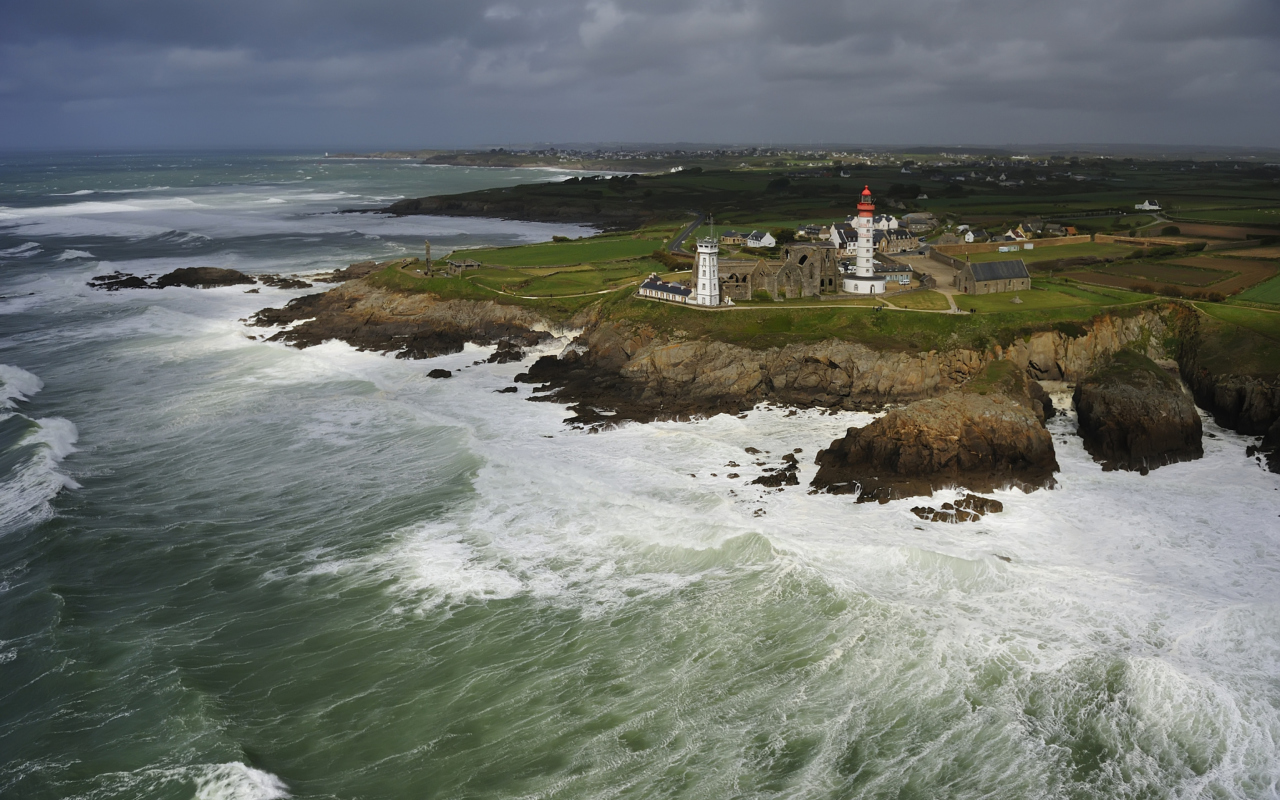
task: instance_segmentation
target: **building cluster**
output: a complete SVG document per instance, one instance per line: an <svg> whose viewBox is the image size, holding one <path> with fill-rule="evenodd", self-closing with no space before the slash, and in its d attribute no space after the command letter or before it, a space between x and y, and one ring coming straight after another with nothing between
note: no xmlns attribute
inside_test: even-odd
<svg viewBox="0 0 1280 800"><path fill-rule="evenodd" d="M883 215L877 217L869 188L865 188L857 206L857 213L844 223L821 228L812 240L810 226L804 229L806 239L780 245L778 258L720 257L720 244L741 244L751 247L769 247L773 237L755 230L749 235L729 230L721 238L709 237L698 239L691 285L664 282L654 273L640 286L640 296L703 306L717 306L764 296L777 300L836 294L882 295L890 284L909 285L915 275L909 267L892 259L884 250L895 242L910 240L916 248L920 241L896 219Z"/></svg>

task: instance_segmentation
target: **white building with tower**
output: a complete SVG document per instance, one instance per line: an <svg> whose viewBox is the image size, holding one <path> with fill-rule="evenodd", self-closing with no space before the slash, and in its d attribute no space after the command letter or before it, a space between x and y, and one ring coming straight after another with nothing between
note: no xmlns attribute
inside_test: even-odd
<svg viewBox="0 0 1280 800"><path fill-rule="evenodd" d="M699 239L697 243L696 253L695 304L705 306L720 306L720 285L718 269L718 258L719 244L713 232L711 236Z"/></svg>
<svg viewBox="0 0 1280 800"><path fill-rule="evenodd" d="M857 207L858 213L855 223L857 238L855 250L856 258L853 275L845 277L842 282L844 291L856 294L876 295L885 293L886 283L885 277L876 275L874 256L874 236L875 232L874 215L875 208L869 187L865 187Z"/></svg>

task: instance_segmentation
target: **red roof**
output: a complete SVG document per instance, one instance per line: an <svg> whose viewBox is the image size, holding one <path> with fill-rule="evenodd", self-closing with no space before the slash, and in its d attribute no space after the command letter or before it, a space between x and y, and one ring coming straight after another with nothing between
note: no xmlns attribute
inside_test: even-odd
<svg viewBox="0 0 1280 800"><path fill-rule="evenodd" d="M864 191L862 192L862 196L866 197L871 195L871 190L870 192L869 186L864 185Z"/></svg>

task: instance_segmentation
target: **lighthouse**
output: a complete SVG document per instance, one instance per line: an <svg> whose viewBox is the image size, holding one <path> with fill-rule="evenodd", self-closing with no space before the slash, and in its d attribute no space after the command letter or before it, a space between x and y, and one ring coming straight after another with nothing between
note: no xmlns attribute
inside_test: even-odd
<svg viewBox="0 0 1280 800"><path fill-rule="evenodd" d="M720 306L720 291L718 273L718 255L719 245L712 228L712 236L698 239L696 251L696 281L695 304L706 306Z"/></svg>
<svg viewBox="0 0 1280 800"><path fill-rule="evenodd" d="M886 285L886 278L875 276L874 247L874 214L875 208L869 186L864 188L857 207L858 213L855 223L857 237L855 250L856 256L854 272L852 277L846 277L843 281L843 287L846 292L857 294L884 294Z"/></svg>

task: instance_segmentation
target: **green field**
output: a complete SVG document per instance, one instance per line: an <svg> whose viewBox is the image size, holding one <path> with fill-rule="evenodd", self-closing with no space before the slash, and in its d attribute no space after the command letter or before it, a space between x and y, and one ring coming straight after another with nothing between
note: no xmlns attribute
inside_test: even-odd
<svg viewBox="0 0 1280 800"><path fill-rule="evenodd" d="M1208 315L1217 319L1249 330L1277 343L1280 343L1280 312L1209 303L1197 303L1196 307Z"/></svg>
<svg viewBox="0 0 1280 800"><path fill-rule="evenodd" d="M1034 281L1032 291L1008 292L985 295L955 295L957 306L963 310L975 309L979 313L1024 312L1038 310L1080 307L1099 307L1138 302L1148 299L1152 296L1133 292L1065 284L1059 282ZM1023 301L1019 304L1013 303L1014 296Z"/></svg>
<svg viewBox="0 0 1280 800"><path fill-rule="evenodd" d="M951 307L944 295L935 291L925 290L906 293L897 293L884 296L886 301L900 308L918 310L947 310Z"/></svg>
<svg viewBox="0 0 1280 800"><path fill-rule="evenodd" d="M1191 221L1213 223L1280 226L1280 207L1268 208L1238 208L1197 210L1193 209L1176 211L1178 219L1185 219Z"/></svg>
<svg viewBox="0 0 1280 800"><path fill-rule="evenodd" d="M458 258L471 258L485 264L519 267L545 267L617 260L645 256L664 245L661 239L622 237L611 236L586 238L567 242L556 242L500 248L489 248L460 251L456 254Z"/></svg>
<svg viewBox="0 0 1280 800"><path fill-rule="evenodd" d="M1252 302L1280 305L1280 275L1244 291L1235 296L1239 299Z"/></svg>
<svg viewBox="0 0 1280 800"><path fill-rule="evenodd" d="M1045 261L1090 256L1101 258L1120 258L1132 252L1134 248L1120 244L1084 242L1078 244L1042 246L1038 244L1033 250L1021 250L1003 253L997 252L971 254L967 256L954 256L962 260L967 259L972 262L979 262L1020 259L1029 264Z"/></svg>
<svg viewBox="0 0 1280 800"><path fill-rule="evenodd" d="M620 262L605 262L598 264L572 267L557 271L486 268L467 272L463 280L492 290L530 297L555 297L604 291L640 280L652 272L663 272L665 268L650 259L634 259Z"/></svg>

